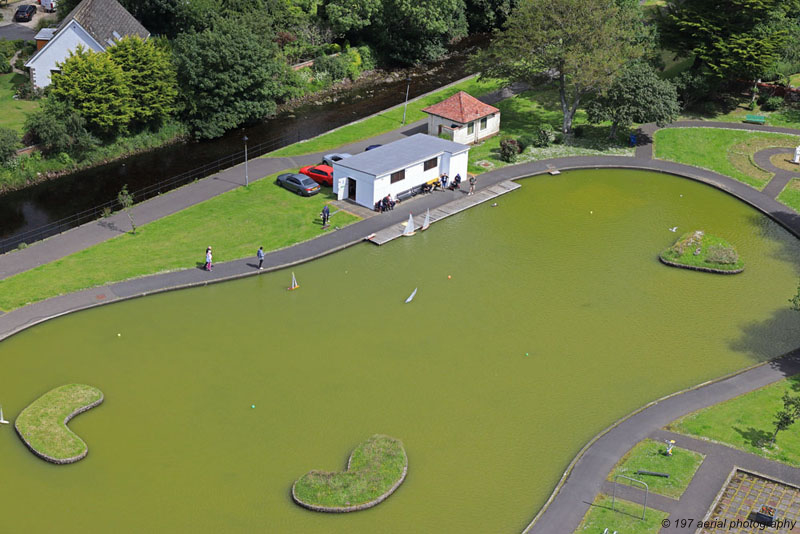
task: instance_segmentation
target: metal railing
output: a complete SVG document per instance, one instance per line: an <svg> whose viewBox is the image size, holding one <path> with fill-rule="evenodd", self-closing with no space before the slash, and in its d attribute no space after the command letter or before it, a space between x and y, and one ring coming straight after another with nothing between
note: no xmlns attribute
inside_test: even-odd
<svg viewBox="0 0 800 534"><path fill-rule="evenodd" d="M22 243L28 244L41 240L102 217L108 213L120 209L119 201L115 198L104 203L82 211L72 215L10 237L0 240L0 253L4 253L17 248ZM139 203L186 184L218 173L223 170L244 162L244 149L201 166L131 192L135 203ZM269 140L247 148L248 159L254 158L300 140L299 131L292 134Z"/></svg>

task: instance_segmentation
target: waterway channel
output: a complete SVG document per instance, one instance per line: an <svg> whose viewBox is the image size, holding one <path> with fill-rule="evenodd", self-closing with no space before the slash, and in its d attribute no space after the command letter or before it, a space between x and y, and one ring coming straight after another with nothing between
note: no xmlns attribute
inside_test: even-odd
<svg viewBox="0 0 800 534"><path fill-rule="evenodd" d="M102 388L107 402L69 423L90 445L87 459L68 466L52 466L30 454L10 427L0 428L0 449L4 478L0 495L7 530L78 532L254 532L297 533L520 532L549 495L568 462L589 438L618 418L656 398L800 347L798 317L786 307L799 275L800 243L778 225L730 196L701 184L663 174L599 169L521 180L522 189L438 223L426 232L379 247L367 243L294 268L301 289L285 291L292 274L283 271L243 280L143 298L86 311L45 323L0 343L0 401L9 420L45 391L68 382L83 382ZM409 478L390 499L369 511L340 515L309 512L290 502L291 482L310 469L342 470L352 447L376 432L402 438L409 456ZM679 232L701 229L734 243L747 264L743 274L723 277L661 266L656 255L679 235L668 230L675 225ZM418 286L418 294L410 305L402 302Z"/></svg>
<svg viewBox="0 0 800 534"><path fill-rule="evenodd" d="M301 106L250 126L231 131L220 138L203 142L182 142L68 175L0 196L0 239L11 239L18 235L30 240L42 238L23 234L58 220L103 204L115 198L123 185L127 184L129 191L135 191L204 165L244 149L243 136L247 136L250 147L262 143L275 141L273 149L321 134L332 129L404 102L407 87L410 99L469 75L466 66L469 50L486 43L486 36L477 35L461 41L447 59L404 71L402 76L390 75L373 84L339 92L335 96L335 101ZM411 82L407 85L405 73L409 75ZM15 242L7 244L10 249L16 246Z"/></svg>

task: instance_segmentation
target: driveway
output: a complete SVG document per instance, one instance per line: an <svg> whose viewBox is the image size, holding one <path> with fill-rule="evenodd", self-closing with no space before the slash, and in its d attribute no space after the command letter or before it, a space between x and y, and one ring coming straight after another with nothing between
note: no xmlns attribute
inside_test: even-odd
<svg viewBox="0 0 800 534"><path fill-rule="evenodd" d="M2 14L2 19L0 19L0 39L5 39L12 40L16 39L33 40L37 32L36 28L40 20L45 19L49 20L51 26L55 26L57 18L55 13L45 13L43 9L34 1L22 0L5 4L0 0L0 14ZM37 11L34 15L31 21L23 23L14 22L13 17L18 7L29 4L37 6Z"/></svg>
<svg viewBox="0 0 800 534"><path fill-rule="evenodd" d="M19 23L13 23L0 26L0 39L13 40L21 39L26 40L33 40L36 33L35 29L31 28Z"/></svg>

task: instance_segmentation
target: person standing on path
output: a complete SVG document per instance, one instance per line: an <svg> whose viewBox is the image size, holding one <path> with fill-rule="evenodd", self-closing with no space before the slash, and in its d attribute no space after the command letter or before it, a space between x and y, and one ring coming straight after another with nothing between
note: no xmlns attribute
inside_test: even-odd
<svg viewBox="0 0 800 534"><path fill-rule="evenodd" d="M468 195L473 195L474 193L476 178L474 175L471 175L469 179L470 188L469 189Z"/></svg>
<svg viewBox="0 0 800 534"><path fill-rule="evenodd" d="M206 251L206 259L205 270L208 271L212 271L212 261L213 259L211 246L209 246Z"/></svg>
<svg viewBox="0 0 800 534"><path fill-rule="evenodd" d="M323 228L327 227L330 216L330 211L328 205L326 204L323 208L321 213L322 219L322 224Z"/></svg>
<svg viewBox="0 0 800 534"><path fill-rule="evenodd" d="M263 248L263 246L260 246L257 252L258 265L258 269L261 270L263 269L263 263L265 255Z"/></svg>

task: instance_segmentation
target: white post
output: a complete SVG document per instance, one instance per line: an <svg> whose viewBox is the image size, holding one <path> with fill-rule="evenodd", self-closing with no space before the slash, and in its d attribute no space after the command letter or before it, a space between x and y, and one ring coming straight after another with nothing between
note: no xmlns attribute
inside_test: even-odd
<svg viewBox="0 0 800 534"><path fill-rule="evenodd" d="M800 146L797 146L795 150L793 162L796 164L800 164Z"/></svg>

